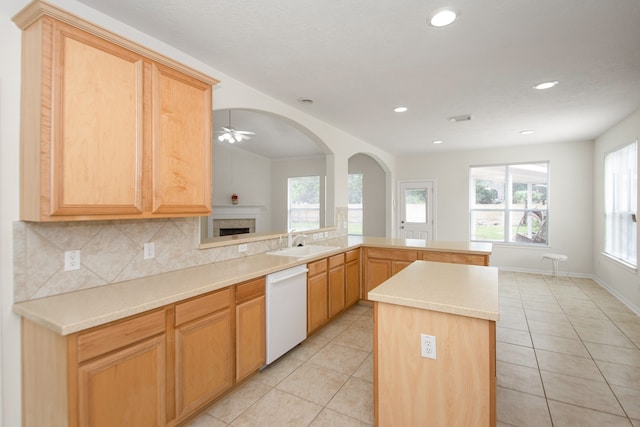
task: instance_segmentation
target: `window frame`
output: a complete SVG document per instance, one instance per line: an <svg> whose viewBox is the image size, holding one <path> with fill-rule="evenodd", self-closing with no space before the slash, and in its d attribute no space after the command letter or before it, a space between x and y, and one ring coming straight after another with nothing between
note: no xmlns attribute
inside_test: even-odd
<svg viewBox="0 0 640 427"><path fill-rule="evenodd" d="M487 242L501 245L535 247L550 247L549 229L550 209L550 176L551 162L547 159L537 161L515 162L469 165L469 240L473 242ZM546 188L544 202L545 209L536 206L529 208L515 207L513 201L514 188L512 179L513 175L512 168L526 166L536 167L535 166L546 165ZM476 168L501 168L503 172L503 199L500 207L480 209L476 207L476 181L478 176L473 173ZM541 221L544 228L545 241L515 241L512 220L514 213L525 218L529 213L536 217L532 219ZM477 218L474 214L481 213L493 212L502 214L502 240L478 238L474 233L476 229L473 221Z"/></svg>
<svg viewBox="0 0 640 427"><path fill-rule="evenodd" d="M603 158L603 220L604 224L603 237L603 254L611 260L637 272L638 262L638 232L637 221L633 220L632 216L637 214L638 169L638 141L637 139L629 143L618 146L612 150L606 152ZM633 253L631 257L629 252L621 253L622 252L611 251L611 249L608 232L612 229L620 229L624 224L616 223L617 227L611 227L615 224L609 224L610 217L615 211L615 206L610 214L609 210L611 205L618 205L615 201L609 199L610 195L609 191L612 181L609 175L608 162L615 155L629 148L630 146L634 146L635 154L635 159L632 164L635 168L634 182L626 195L631 199L629 209L625 211L618 211L618 218L621 214L628 215L631 227L628 233L631 238L631 242L627 244L627 248L632 247ZM621 198L617 192L613 196L616 200ZM616 243L620 244L621 237L617 235Z"/></svg>

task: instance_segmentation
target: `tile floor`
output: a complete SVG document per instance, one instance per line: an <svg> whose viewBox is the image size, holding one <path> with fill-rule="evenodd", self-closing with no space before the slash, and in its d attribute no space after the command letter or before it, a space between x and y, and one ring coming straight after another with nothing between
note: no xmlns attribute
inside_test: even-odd
<svg viewBox="0 0 640 427"><path fill-rule="evenodd" d="M640 427L640 318L591 279L565 278L555 283L547 276L500 271L500 303L501 319L497 324L497 408L498 426L629 426ZM188 427L247 426L367 426L373 424L373 313L370 307L357 304L310 339L258 374L240 388L214 405L190 423Z"/></svg>

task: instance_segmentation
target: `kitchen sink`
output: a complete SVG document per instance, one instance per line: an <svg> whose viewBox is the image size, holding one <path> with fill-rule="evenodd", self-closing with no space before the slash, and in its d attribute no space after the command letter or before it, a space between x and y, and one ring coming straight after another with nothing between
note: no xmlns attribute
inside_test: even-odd
<svg viewBox="0 0 640 427"><path fill-rule="evenodd" d="M286 248L275 251L267 252L267 255L287 256L292 257L301 258L305 258L315 256L327 252L335 251L341 248L338 246L316 245L305 245L301 246Z"/></svg>

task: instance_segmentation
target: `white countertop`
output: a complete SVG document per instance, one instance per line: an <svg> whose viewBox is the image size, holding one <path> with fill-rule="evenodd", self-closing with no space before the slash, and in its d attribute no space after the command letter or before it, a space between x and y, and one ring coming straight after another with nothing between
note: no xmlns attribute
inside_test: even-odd
<svg viewBox="0 0 640 427"><path fill-rule="evenodd" d="M244 257L175 271L133 280L13 304L14 312L62 335L66 335L160 307L284 269L326 257L339 252L363 246L385 247L482 254L490 255L491 251L491 244L481 244L465 242L451 242L360 237L350 237L313 244L325 244L341 248L318 256L302 259L262 254Z"/></svg>
<svg viewBox="0 0 640 427"><path fill-rule="evenodd" d="M477 266L424 261L416 261L368 293L369 300L440 312L495 321L499 320L498 268L493 267Z"/></svg>

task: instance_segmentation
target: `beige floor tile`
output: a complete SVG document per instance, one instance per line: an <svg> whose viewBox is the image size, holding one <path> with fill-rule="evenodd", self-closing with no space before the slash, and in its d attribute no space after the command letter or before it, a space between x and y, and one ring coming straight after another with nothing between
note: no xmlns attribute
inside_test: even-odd
<svg viewBox="0 0 640 427"><path fill-rule="evenodd" d="M605 314L613 321L617 323L618 322L636 322L640 321L640 316L627 309L627 310L623 312L611 311Z"/></svg>
<svg viewBox="0 0 640 427"><path fill-rule="evenodd" d="M373 383L357 378L351 377L328 404L327 408L359 420L369 424L373 424L374 420L373 391Z"/></svg>
<svg viewBox="0 0 640 427"><path fill-rule="evenodd" d="M596 381L604 382L604 378L595 363L592 359L559 353L536 349L536 354L540 371L549 371L586 379Z"/></svg>
<svg viewBox="0 0 640 427"><path fill-rule="evenodd" d="M631 420L632 422L634 427L640 427L640 419L633 419Z"/></svg>
<svg viewBox="0 0 640 427"><path fill-rule="evenodd" d="M589 357L589 353L585 347L585 344L581 341L577 339L572 339L539 334L532 334L533 345L536 350L538 349L551 351L582 357Z"/></svg>
<svg viewBox="0 0 640 427"><path fill-rule="evenodd" d="M373 330L369 330L369 328L359 327L353 325L340 333L332 342L338 344L369 352L373 351Z"/></svg>
<svg viewBox="0 0 640 427"><path fill-rule="evenodd" d="M640 390L640 371L637 367L597 360L595 361L609 384L621 386ZM640 402L638 402L639 406Z"/></svg>
<svg viewBox="0 0 640 427"><path fill-rule="evenodd" d="M556 302L555 297L551 296L544 299L545 300L540 299L536 300L526 299L525 300L523 296L523 306L525 310L535 310L542 311L559 314L563 313L561 306Z"/></svg>
<svg viewBox="0 0 640 427"><path fill-rule="evenodd" d="M529 320L528 322L529 328L532 333L539 334L562 337L572 339L579 339L578 335L569 321L551 321Z"/></svg>
<svg viewBox="0 0 640 427"><path fill-rule="evenodd" d="M630 427L631 424L627 417L609 414L551 400L548 401L554 427L600 427L604 426L611 427Z"/></svg>
<svg viewBox="0 0 640 427"><path fill-rule="evenodd" d="M365 427L373 425L373 424L366 423L348 416L325 408L319 414L310 425L310 427Z"/></svg>
<svg viewBox="0 0 640 427"><path fill-rule="evenodd" d="M607 412L616 415L625 415L606 382L594 381L545 371L541 371L541 374L547 398L599 411Z"/></svg>
<svg viewBox="0 0 640 427"><path fill-rule="evenodd" d="M597 343L630 348L637 348L635 344L611 322L607 321L600 325L591 325L587 326L583 324L578 324L574 323L576 331L582 340ZM588 319L592 321L596 319Z"/></svg>
<svg viewBox="0 0 640 427"><path fill-rule="evenodd" d="M353 375L354 377L362 379L370 382L374 382L374 370L373 353L371 353L356 371Z"/></svg>
<svg viewBox="0 0 640 427"><path fill-rule="evenodd" d="M501 342L496 342L496 359L502 361L535 368L537 368L537 363L534 351L532 348L514 345Z"/></svg>
<svg viewBox="0 0 640 427"><path fill-rule="evenodd" d="M272 387L276 386L280 382L301 365L302 365L303 361L289 354L286 354L261 371L261 372L253 378L257 381Z"/></svg>
<svg viewBox="0 0 640 427"><path fill-rule="evenodd" d="M500 296L499 300L500 306L501 307L511 307L521 309L523 308L522 303L519 297Z"/></svg>
<svg viewBox="0 0 640 427"><path fill-rule="evenodd" d="M576 308L573 307L569 308L563 308L570 321L574 317L581 317L597 319L602 320L609 320L609 319L604 312L597 308L592 309L580 308Z"/></svg>
<svg viewBox="0 0 640 427"><path fill-rule="evenodd" d="M297 396L322 406L325 406L349 378L349 375L317 365L311 363L307 363L299 367L285 379L276 386L277 389Z"/></svg>
<svg viewBox="0 0 640 427"><path fill-rule="evenodd" d="M630 338L640 338L640 318L635 321L616 321L615 323L617 327L621 329L623 333L627 335Z"/></svg>
<svg viewBox="0 0 640 427"><path fill-rule="evenodd" d="M347 319L336 319L325 326L320 330L315 334L325 340L331 340L333 339L350 326L353 322Z"/></svg>
<svg viewBox="0 0 640 427"><path fill-rule="evenodd" d="M309 362L350 375L356 371L369 354L368 352L337 344L331 342L324 347L309 360Z"/></svg>
<svg viewBox="0 0 640 427"><path fill-rule="evenodd" d="M532 347L531 337L528 331L524 331L502 327L496 327L496 340L502 342L528 347Z"/></svg>
<svg viewBox="0 0 640 427"><path fill-rule="evenodd" d="M551 312L532 309L526 309L525 312L527 320L533 320L545 322L565 322L569 320L563 312Z"/></svg>
<svg viewBox="0 0 640 427"><path fill-rule="evenodd" d="M225 397L208 410L207 413L212 416L227 423L231 423L235 419L243 412L269 392L272 388L253 379L251 379L231 394Z"/></svg>
<svg viewBox="0 0 640 427"><path fill-rule="evenodd" d="M527 323L526 318L522 317L514 317L507 315L503 315L501 312L500 316L500 320L496 324L496 326L525 331L529 330Z"/></svg>
<svg viewBox="0 0 640 427"><path fill-rule="evenodd" d="M566 297L556 296L558 302L565 312L568 310L575 310L596 311L601 312L597 305L593 303L590 299L579 299Z"/></svg>
<svg viewBox="0 0 640 427"><path fill-rule="evenodd" d="M612 389L614 393L620 401L623 407L631 419L640 419L640 390L624 387L613 385Z"/></svg>
<svg viewBox="0 0 640 427"><path fill-rule="evenodd" d="M229 425L206 413L203 414L184 425L184 427L225 427Z"/></svg>
<svg viewBox="0 0 640 427"><path fill-rule="evenodd" d="M538 396L544 397L544 392L539 372L537 369L500 361L497 361L496 365L497 383L498 386L527 393Z"/></svg>
<svg viewBox="0 0 640 427"><path fill-rule="evenodd" d="M288 353L288 356L304 361L308 360L327 344L330 341L318 335L314 335L305 341L301 344L297 346Z"/></svg>
<svg viewBox="0 0 640 427"><path fill-rule="evenodd" d="M528 394L513 390L497 387L496 394L497 418L499 422L514 426L525 427L543 427L552 426L547 404L544 398Z"/></svg>
<svg viewBox="0 0 640 427"><path fill-rule="evenodd" d="M593 359L633 366L640 368L640 350L636 349L612 346L597 343L585 342L587 348Z"/></svg>
<svg viewBox="0 0 640 427"><path fill-rule="evenodd" d="M322 407L313 403L303 399L276 389L273 389L236 419L231 425L247 427L251 426L262 427L305 426L309 425L322 409Z"/></svg>

